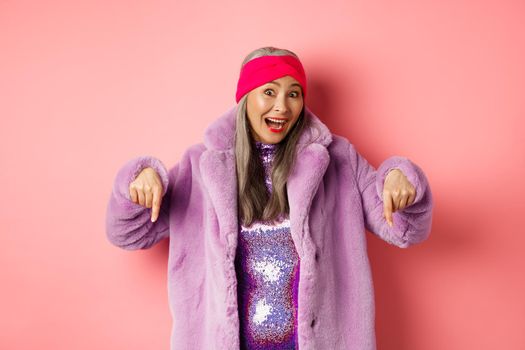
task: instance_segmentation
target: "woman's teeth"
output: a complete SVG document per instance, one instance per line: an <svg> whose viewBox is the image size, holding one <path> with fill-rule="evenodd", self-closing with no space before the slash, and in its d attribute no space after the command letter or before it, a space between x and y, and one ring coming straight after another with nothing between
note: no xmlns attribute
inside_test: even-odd
<svg viewBox="0 0 525 350"><path fill-rule="evenodd" d="M270 118L266 118L265 120L267 124L268 125L273 128L278 130L283 128L287 121L285 120L279 120Z"/></svg>

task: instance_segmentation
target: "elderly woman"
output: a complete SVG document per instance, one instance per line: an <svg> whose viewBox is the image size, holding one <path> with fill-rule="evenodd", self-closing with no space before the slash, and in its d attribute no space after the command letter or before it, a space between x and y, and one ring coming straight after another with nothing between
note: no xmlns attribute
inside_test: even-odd
<svg viewBox="0 0 525 350"><path fill-rule="evenodd" d="M171 339L171 349L375 349L373 284L367 253L365 228L389 243L404 248L427 239L432 219L432 195L426 178L421 169L407 158L393 155L375 170L346 138L334 134L306 107L307 83L303 67L296 54L287 50L266 47L251 52L243 61L236 93L236 105L212 123L206 130L203 142L190 147L179 162L168 171L160 160L150 156L137 157L125 164L117 174L107 210L107 235L110 243L128 250L148 248L169 236L168 288L173 324Z"/></svg>

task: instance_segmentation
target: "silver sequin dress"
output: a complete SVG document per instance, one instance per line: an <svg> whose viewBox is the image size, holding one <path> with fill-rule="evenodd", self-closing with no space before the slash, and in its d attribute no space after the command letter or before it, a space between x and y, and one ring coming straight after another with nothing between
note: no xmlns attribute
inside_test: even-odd
<svg viewBox="0 0 525 350"><path fill-rule="evenodd" d="M249 227L240 224L240 229L235 264L237 274L241 349L259 350L298 349L297 342L297 295L299 276L299 259L291 236L289 219L287 215L281 215L277 223L257 221ZM272 189L271 178L271 166L277 145L256 142L256 146L264 166L266 185L270 194Z"/></svg>

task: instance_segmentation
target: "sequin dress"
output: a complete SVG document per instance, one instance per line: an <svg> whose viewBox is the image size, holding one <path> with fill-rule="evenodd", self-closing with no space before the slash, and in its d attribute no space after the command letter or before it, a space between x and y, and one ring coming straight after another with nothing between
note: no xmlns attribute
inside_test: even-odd
<svg viewBox="0 0 525 350"><path fill-rule="evenodd" d="M287 215L281 215L276 223L256 221L249 228L241 224L240 229L235 264L237 274L241 349L258 350L298 349L297 342L297 295L299 276L299 257L296 251L290 232L290 223ZM272 189L271 178L271 166L277 145L256 142L256 147L264 165L266 186L270 194Z"/></svg>

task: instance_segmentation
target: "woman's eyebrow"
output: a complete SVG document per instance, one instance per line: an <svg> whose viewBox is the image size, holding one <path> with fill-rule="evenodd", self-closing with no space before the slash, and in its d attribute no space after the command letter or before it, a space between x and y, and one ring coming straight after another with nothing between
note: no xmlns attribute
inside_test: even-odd
<svg viewBox="0 0 525 350"><path fill-rule="evenodd" d="M281 84L275 81L272 81L268 83L272 84L272 83L280 87L281 85ZM292 83L294 84L291 84L291 86L299 86L300 88L300 84L296 83Z"/></svg>

